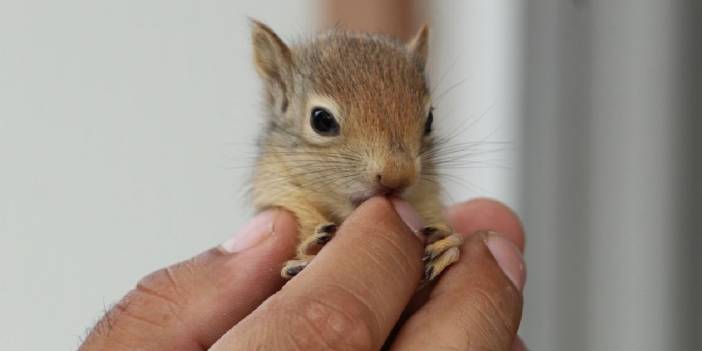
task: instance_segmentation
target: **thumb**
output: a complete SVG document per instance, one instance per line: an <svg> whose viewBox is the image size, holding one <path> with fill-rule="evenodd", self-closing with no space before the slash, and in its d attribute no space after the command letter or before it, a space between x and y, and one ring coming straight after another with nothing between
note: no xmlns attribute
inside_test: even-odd
<svg viewBox="0 0 702 351"><path fill-rule="evenodd" d="M293 255L296 238L296 223L293 215L283 210L268 210L256 216L242 231L219 247L211 249L193 258L155 272L140 280L135 288L105 314L86 339L80 350L205 350L228 330L247 315L269 296L279 290L283 283L279 273L283 263Z"/></svg>

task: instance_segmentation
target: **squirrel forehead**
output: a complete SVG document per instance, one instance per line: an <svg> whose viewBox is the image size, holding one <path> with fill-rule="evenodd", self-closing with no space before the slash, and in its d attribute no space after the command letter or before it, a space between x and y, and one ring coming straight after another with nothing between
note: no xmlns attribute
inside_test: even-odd
<svg viewBox="0 0 702 351"><path fill-rule="evenodd" d="M320 37L308 44L298 48L296 58L301 71L306 90L334 98L345 108L364 115L402 115L420 113L425 109L429 96L423 64L400 42L384 37L364 34L330 33Z"/></svg>

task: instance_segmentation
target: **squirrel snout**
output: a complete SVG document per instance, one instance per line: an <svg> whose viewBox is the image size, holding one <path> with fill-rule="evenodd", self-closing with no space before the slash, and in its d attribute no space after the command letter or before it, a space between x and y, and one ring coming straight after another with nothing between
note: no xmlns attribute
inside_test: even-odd
<svg viewBox="0 0 702 351"><path fill-rule="evenodd" d="M395 177L389 177L379 173L376 177L379 192L386 194L390 194L403 191L407 187L409 182L405 178Z"/></svg>
<svg viewBox="0 0 702 351"><path fill-rule="evenodd" d="M378 192L385 194L395 194L400 193L408 187L410 186L414 178L414 169L407 167L402 168L389 166L377 173L375 176Z"/></svg>

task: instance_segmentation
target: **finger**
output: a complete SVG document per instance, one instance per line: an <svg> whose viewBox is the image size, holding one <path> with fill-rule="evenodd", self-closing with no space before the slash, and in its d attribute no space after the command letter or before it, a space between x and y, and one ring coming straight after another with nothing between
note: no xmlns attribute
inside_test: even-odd
<svg viewBox="0 0 702 351"><path fill-rule="evenodd" d="M392 202L384 198L374 198L367 201L346 219L336 235L303 271L214 345L213 350L248 349L280 350L293 348L308 350L326 350L330 349L361 350L379 349L414 291L422 274L422 244L394 210ZM406 208L400 211L408 224L416 225L417 215Z"/></svg>
<svg viewBox="0 0 702 351"><path fill-rule="evenodd" d="M454 231L461 234L465 238L474 233L480 231L493 231L501 233L509 239L523 251L525 240L524 230L519 219L513 211L508 207L500 202L490 199L481 198L453 205L446 210L446 215ZM433 288L435 281L430 285L419 291L412 299L408 307L403 316L403 321L410 316L417 310L426 303Z"/></svg>
<svg viewBox="0 0 702 351"><path fill-rule="evenodd" d="M178 349L205 350L234 325L258 306L261 302L280 288L283 283L278 273L284 261L292 257L296 240L296 222L291 214L282 210L269 210L258 215L237 235L221 246L207 251L191 259L160 270L142 279L132 291L112 308L96 326L83 344L80 350L124 350L174 350Z"/></svg>
<svg viewBox="0 0 702 351"><path fill-rule="evenodd" d="M488 230L498 232L503 234L512 241L523 251L525 244L525 238L523 228L519 219L511 209L498 201L482 198L454 205L448 209L446 214L455 232L466 234L470 234L480 231Z"/></svg>
<svg viewBox="0 0 702 351"><path fill-rule="evenodd" d="M523 263L519 249L510 240L499 234L480 232L468 237L461 249L462 255L461 259L446 271L432 292L427 302L401 328L393 346L393 350L460 349L492 350L511 350L521 318L522 304L522 296L520 290L523 286L524 276Z"/></svg>

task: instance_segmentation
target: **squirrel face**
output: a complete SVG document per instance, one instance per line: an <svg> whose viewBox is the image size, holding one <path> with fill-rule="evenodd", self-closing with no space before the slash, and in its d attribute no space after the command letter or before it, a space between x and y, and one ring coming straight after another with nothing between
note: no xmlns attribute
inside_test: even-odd
<svg viewBox="0 0 702 351"><path fill-rule="evenodd" d="M254 21L253 26L254 61L265 86L268 119L266 131L261 139L261 158L266 162L278 162L280 173L272 178L286 178L289 183L307 190L323 192L330 196L347 199L356 205L375 194L400 195L408 191L422 179L422 171L428 166L422 155L432 147L432 127L433 117L429 92L425 75L428 30L424 26L410 43L404 44L384 36L331 31L300 45L289 47L267 26Z"/></svg>

